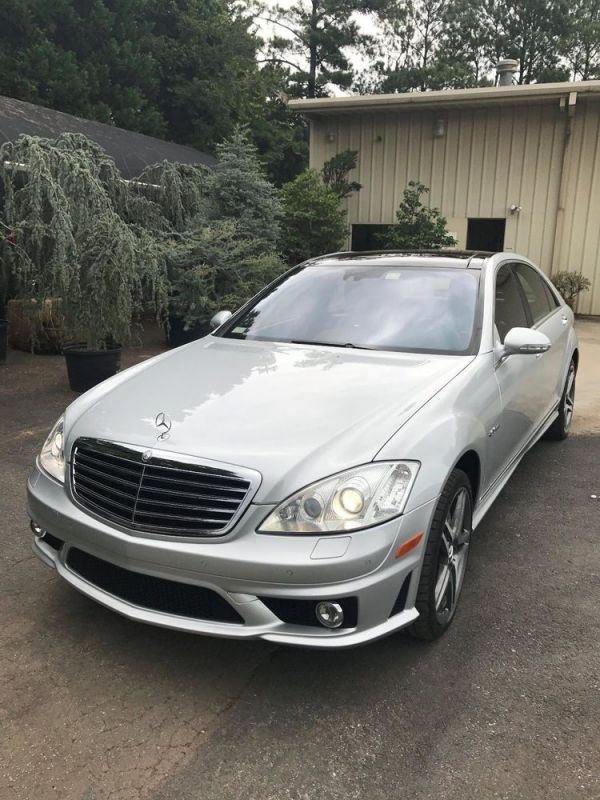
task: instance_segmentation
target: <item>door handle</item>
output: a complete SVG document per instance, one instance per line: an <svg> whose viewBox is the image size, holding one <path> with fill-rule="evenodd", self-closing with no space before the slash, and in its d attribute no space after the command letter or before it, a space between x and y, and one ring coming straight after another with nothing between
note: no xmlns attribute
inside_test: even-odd
<svg viewBox="0 0 600 800"><path fill-rule="evenodd" d="M561 318L562 324L565 325L568 323L568 316L565 314L563 314Z"/></svg>

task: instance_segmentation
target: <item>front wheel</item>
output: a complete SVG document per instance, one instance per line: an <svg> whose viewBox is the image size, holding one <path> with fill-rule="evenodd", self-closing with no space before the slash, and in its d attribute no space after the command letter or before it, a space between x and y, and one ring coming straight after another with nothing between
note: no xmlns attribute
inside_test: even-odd
<svg viewBox="0 0 600 800"><path fill-rule="evenodd" d="M569 368L565 385L558 409L558 416L546 433L546 438L557 441L566 439L569 433L571 423L573 418L575 395L576 369L575 362L571 361Z"/></svg>
<svg viewBox="0 0 600 800"><path fill-rule="evenodd" d="M432 640L442 635L449 626L455 614L465 574L472 529L472 491L469 479L461 470L455 469L451 474L439 498L431 526L421 573L416 602L419 617L412 626L411 633L418 638Z"/></svg>

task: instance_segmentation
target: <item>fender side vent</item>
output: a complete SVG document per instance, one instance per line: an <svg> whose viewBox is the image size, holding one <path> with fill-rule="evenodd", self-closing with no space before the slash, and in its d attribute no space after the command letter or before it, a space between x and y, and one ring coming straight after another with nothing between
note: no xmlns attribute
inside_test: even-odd
<svg viewBox="0 0 600 800"><path fill-rule="evenodd" d="M390 617L402 612L405 608L412 572L406 576L390 613Z"/></svg>

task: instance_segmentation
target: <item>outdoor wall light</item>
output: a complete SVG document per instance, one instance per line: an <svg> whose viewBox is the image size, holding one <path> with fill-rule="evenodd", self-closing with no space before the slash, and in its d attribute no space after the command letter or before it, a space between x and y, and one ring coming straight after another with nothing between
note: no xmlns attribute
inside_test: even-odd
<svg viewBox="0 0 600 800"><path fill-rule="evenodd" d="M333 143L334 142L336 138L336 134L333 132L328 132L326 137L328 142L331 143Z"/></svg>
<svg viewBox="0 0 600 800"><path fill-rule="evenodd" d="M511 215L515 215L519 214L522 210L521 206L516 204L512 204L509 209Z"/></svg>
<svg viewBox="0 0 600 800"><path fill-rule="evenodd" d="M446 136L446 127L447 123L445 118L437 118L434 123L433 134L434 138L440 138Z"/></svg>

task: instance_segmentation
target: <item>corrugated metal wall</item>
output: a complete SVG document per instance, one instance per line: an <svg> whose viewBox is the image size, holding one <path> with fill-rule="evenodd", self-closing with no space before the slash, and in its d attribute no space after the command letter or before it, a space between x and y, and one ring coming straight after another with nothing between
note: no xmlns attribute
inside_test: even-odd
<svg viewBox="0 0 600 800"><path fill-rule="evenodd" d="M577 309L579 313L600 315L600 102L584 102L578 101L575 115L572 122L572 130L565 156L564 181L561 205L564 210L559 217L559 226L553 271L564 269L581 272L591 280L591 290L580 295Z"/></svg>
<svg viewBox="0 0 600 800"><path fill-rule="evenodd" d="M594 290L580 297L579 312L600 314L600 139L600 102L578 104L566 153L565 148L567 117L556 98L550 103L456 110L349 113L315 118L311 124L311 166L319 167L334 154L347 149L358 150L358 166L354 177L364 188L348 200L348 223L391 223L409 180L419 180L431 188L431 204L440 208L448 220L448 230L457 234L459 247L465 247L468 218L485 217L506 218L505 248L524 254L541 265L547 273L561 269L581 270L594 281ZM433 137L435 121L445 119L446 135ZM564 210L564 223L555 236L559 198ZM510 214L512 204L522 207L520 213ZM560 187L564 159L566 179Z"/></svg>

